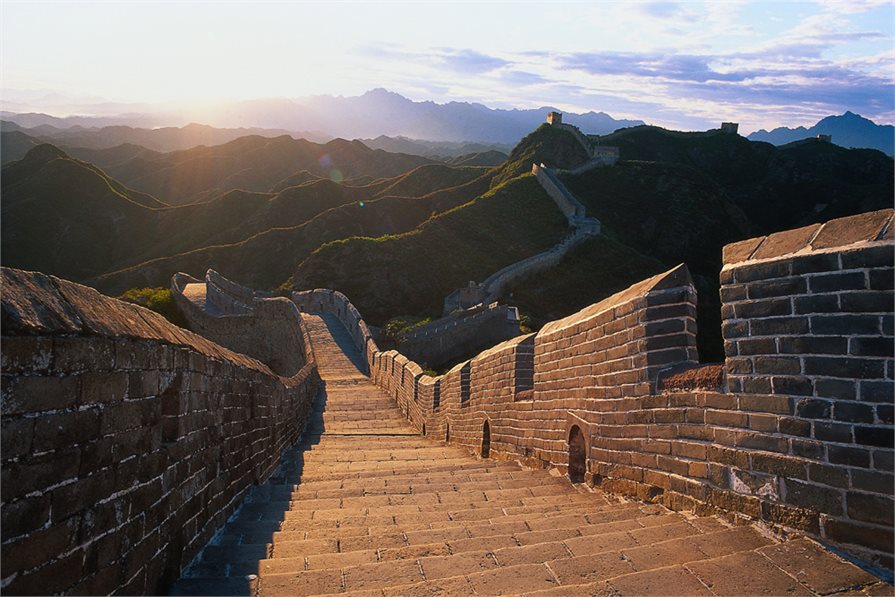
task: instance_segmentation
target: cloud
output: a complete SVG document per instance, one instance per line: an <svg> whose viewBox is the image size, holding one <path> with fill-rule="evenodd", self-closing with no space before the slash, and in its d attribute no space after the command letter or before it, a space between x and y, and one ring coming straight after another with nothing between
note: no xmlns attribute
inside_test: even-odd
<svg viewBox="0 0 895 597"><path fill-rule="evenodd" d="M438 48L438 53L431 57L442 65L456 72L474 74L480 74L490 72L510 64L508 61L472 50L464 49Z"/></svg>
<svg viewBox="0 0 895 597"><path fill-rule="evenodd" d="M677 2L664 2L658 1L656 2L648 2L638 5L638 10L643 13L652 17L665 18L679 15L682 12L683 8L681 4Z"/></svg>

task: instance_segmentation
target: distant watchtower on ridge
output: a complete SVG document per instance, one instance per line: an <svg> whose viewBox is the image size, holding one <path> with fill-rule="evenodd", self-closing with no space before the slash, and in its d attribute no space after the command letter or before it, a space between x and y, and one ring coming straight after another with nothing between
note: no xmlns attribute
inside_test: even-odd
<svg viewBox="0 0 895 597"><path fill-rule="evenodd" d="M721 129L722 133L730 134L734 134L734 135L738 134L738 123L730 122L722 122Z"/></svg>
<svg viewBox="0 0 895 597"><path fill-rule="evenodd" d="M832 143L832 135L830 134L817 134L816 138L821 142Z"/></svg>
<svg viewBox="0 0 895 597"><path fill-rule="evenodd" d="M547 114L547 123L553 126L562 124L562 113L554 111L552 111Z"/></svg>

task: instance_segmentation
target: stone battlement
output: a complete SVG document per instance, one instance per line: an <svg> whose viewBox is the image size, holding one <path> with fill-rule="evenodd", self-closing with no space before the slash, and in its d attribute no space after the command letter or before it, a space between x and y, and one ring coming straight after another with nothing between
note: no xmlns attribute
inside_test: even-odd
<svg viewBox="0 0 895 597"><path fill-rule="evenodd" d="M297 308L290 299L272 297L267 293L260 293L231 282L213 270L208 270L204 282L183 273L177 273L172 277L171 286L173 297L183 313L192 330L223 346L258 359L266 364L279 375L288 377L299 371L311 359L309 342Z"/></svg>
<svg viewBox="0 0 895 597"><path fill-rule="evenodd" d="M373 381L392 396L416 429L495 458L518 459L534 466L551 466L606 489L663 504L673 509L723 513L731 518L763 522L776 531L806 533L887 568L892 568L893 394L893 269L892 210L883 210L726 246L722 285L726 361L723 370L707 375L721 383L719 390L679 389L659 382L665 374L696 365L696 292L684 265L649 279L532 334L506 341L432 379L418 365L395 351L381 352L345 296L328 290L305 292L302 306L323 308L326 313L351 313L343 322L366 357Z"/></svg>
<svg viewBox="0 0 895 597"><path fill-rule="evenodd" d="M414 328L403 334L398 343L399 350L410 357L433 368L440 368L445 364L504 340L518 335L520 322L517 307L493 303L486 305L482 305L441 318L425 325Z"/></svg>
<svg viewBox="0 0 895 597"><path fill-rule="evenodd" d="M233 513L253 486L269 477L278 465L282 450L297 441L318 386L316 363L311 359L289 378L276 375L267 365L175 326L154 312L104 296L87 287L42 274L2 268L2 466L3 592L10 594L50 594L58 592L89 594L160 594Z"/></svg>

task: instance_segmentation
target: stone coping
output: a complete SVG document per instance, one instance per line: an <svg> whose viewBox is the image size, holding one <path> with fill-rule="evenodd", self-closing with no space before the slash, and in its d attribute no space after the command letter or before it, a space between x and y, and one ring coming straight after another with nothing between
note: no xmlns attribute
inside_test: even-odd
<svg viewBox="0 0 895 597"><path fill-rule="evenodd" d="M723 262L725 267L746 262L775 259L792 255L799 255L840 249L861 243L885 242L893 240L893 208L885 209L832 220L822 224L816 224L732 243L725 246L723 250Z"/></svg>

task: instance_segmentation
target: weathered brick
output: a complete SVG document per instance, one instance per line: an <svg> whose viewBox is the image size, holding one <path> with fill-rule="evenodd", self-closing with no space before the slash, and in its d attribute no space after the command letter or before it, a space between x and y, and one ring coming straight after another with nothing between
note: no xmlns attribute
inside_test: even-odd
<svg viewBox="0 0 895 597"><path fill-rule="evenodd" d="M802 398L796 403L795 412L796 416L813 419L827 419L831 418L832 410L832 403L828 401L808 398Z"/></svg>
<svg viewBox="0 0 895 597"><path fill-rule="evenodd" d="M29 494L42 492L46 488L76 477L79 467L79 459L80 455L77 448L68 448L49 453L24 458L16 462L6 462L0 470L2 498L4 502Z"/></svg>
<svg viewBox="0 0 895 597"><path fill-rule="evenodd" d="M839 311L839 298L837 294L817 294L809 295L797 296L793 298L793 313L798 314L830 313Z"/></svg>
<svg viewBox="0 0 895 597"><path fill-rule="evenodd" d="M786 502L799 507L810 508L827 514L840 515L844 513L843 498L843 493L835 489L787 478L784 482L786 486Z"/></svg>
<svg viewBox="0 0 895 597"><path fill-rule="evenodd" d="M793 337L782 337L778 339L779 351L782 354L796 354L800 355L823 354L846 354L848 346L848 339L840 336L797 336Z"/></svg>
<svg viewBox="0 0 895 597"><path fill-rule="evenodd" d="M95 410L82 410L84 411L65 412L39 417L35 422L33 450L38 451L50 451L56 449L67 449L72 446L88 442L99 435L99 412Z"/></svg>
<svg viewBox="0 0 895 597"><path fill-rule="evenodd" d="M70 373L88 371L111 371L115 368L114 351L114 341L105 338L89 337L54 337L52 341L54 354L53 371L61 373Z"/></svg>
<svg viewBox="0 0 895 597"><path fill-rule="evenodd" d="M803 376L774 376L772 379L773 393L778 394L801 396L811 395L814 391L813 382L810 378Z"/></svg>
<svg viewBox="0 0 895 597"><path fill-rule="evenodd" d="M797 479L807 479L806 468L804 461L786 456L756 453L751 456L752 466L753 470Z"/></svg>
<svg viewBox="0 0 895 597"><path fill-rule="evenodd" d="M833 464L841 464L865 468L870 468L870 451L864 448L830 445L827 450L828 454L829 462Z"/></svg>
<svg viewBox="0 0 895 597"><path fill-rule="evenodd" d="M778 425L780 433L801 437L809 437L811 432L811 426L810 422L804 420L786 417L781 417L778 421Z"/></svg>
<svg viewBox="0 0 895 597"><path fill-rule="evenodd" d="M725 285L720 288L720 295L722 303L729 303L735 301L743 300L747 298L746 286L741 284L739 285Z"/></svg>
<svg viewBox="0 0 895 597"><path fill-rule="evenodd" d="M849 402L838 401L834 403L833 418L838 421L854 422L873 423L875 419L875 412L873 406L865 403Z"/></svg>
<svg viewBox="0 0 895 597"><path fill-rule="evenodd" d="M855 442L856 444L891 448L895 447L895 435L890 427L875 427L856 425L854 428Z"/></svg>
<svg viewBox="0 0 895 597"><path fill-rule="evenodd" d="M824 453L824 445L822 442L805 439L790 439L789 441L791 453L804 458L817 459L823 458Z"/></svg>
<svg viewBox="0 0 895 597"><path fill-rule="evenodd" d="M846 399L856 399L857 385L855 381L847 380L825 379L814 379L815 392L817 396L824 397Z"/></svg>
<svg viewBox="0 0 895 597"><path fill-rule="evenodd" d="M2 429L0 429L0 451L4 459L17 458L31 452L35 418L3 417L2 422Z"/></svg>
<svg viewBox="0 0 895 597"><path fill-rule="evenodd" d="M776 354L776 343L774 338L750 338L737 341L738 353L743 356L759 355L764 354Z"/></svg>
<svg viewBox="0 0 895 597"><path fill-rule="evenodd" d="M880 470L886 472L891 472L895 471L895 453L890 450L873 450L873 468L876 470Z"/></svg>
<svg viewBox="0 0 895 597"><path fill-rule="evenodd" d="M821 253L817 254L802 255L792 258L792 273L795 275L819 272L825 272L839 270L839 256L835 253Z"/></svg>
<svg viewBox="0 0 895 597"><path fill-rule="evenodd" d="M844 336L857 335L878 335L880 331L880 318L872 315L838 314L836 315L812 315L810 318L811 330L813 334L824 335L840 335Z"/></svg>
<svg viewBox="0 0 895 597"><path fill-rule="evenodd" d="M11 336L3 338L2 347L0 354L0 369L6 374L31 374L45 372L50 368L53 355L52 346L52 339L44 336Z"/></svg>
<svg viewBox="0 0 895 597"><path fill-rule="evenodd" d="M809 288L812 293L837 292L847 290L863 290L866 286L866 279L863 272L836 272L833 273L813 275L808 277Z"/></svg>
<svg viewBox="0 0 895 597"><path fill-rule="evenodd" d="M0 511L0 522L2 522L4 541L35 531L41 528L49 521L51 505L49 495L43 494L30 497L26 497L12 501L8 501L4 498L5 503Z"/></svg>
<svg viewBox="0 0 895 597"><path fill-rule="evenodd" d="M783 278L791 275L791 261L787 260L774 261L750 265L741 266L734 269L735 280L738 282L750 282L760 280L765 280L775 278Z"/></svg>
<svg viewBox="0 0 895 597"><path fill-rule="evenodd" d="M810 480L817 483L834 487L847 489L849 486L849 478L848 469L840 466L833 466L816 463L808 464L808 472Z"/></svg>
<svg viewBox="0 0 895 597"><path fill-rule="evenodd" d="M740 322L722 321L722 334L724 338L728 340L748 337L749 333L748 322Z"/></svg>
<svg viewBox="0 0 895 597"><path fill-rule="evenodd" d="M769 394L772 392L771 377L746 377L741 380L742 388L744 392L756 394Z"/></svg>
<svg viewBox="0 0 895 597"><path fill-rule="evenodd" d="M809 322L808 317L777 317L773 318L752 320L750 323L750 330L753 335L758 336L771 336L801 334L805 334L809 332Z"/></svg>
<svg viewBox="0 0 895 597"><path fill-rule="evenodd" d="M793 357L779 357L757 356L753 361L755 373L763 373L787 375L797 374L801 373L801 366L799 358Z"/></svg>
<svg viewBox="0 0 895 597"><path fill-rule="evenodd" d="M754 300L738 303L734 307L737 319L749 319L766 317L790 315L792 312L792 305L790 299L788 298L778 298L759 300Z"/></svg>
<svg viewBox="0 0 895 597"><path fill-rule="evenodd" d="M824 521L824 533L827 539L841 543L866 546L884 552L889 552L895 540L891 527L884 527L863 523L857 523L842 519L832 518Z"/></svg>
<svg viewBox="0 0 895 597"><path fill-rule="evenodd" d="M853 443L852 428L851 424L839 423L819 421L814 421L814 437L820 440L841 443Z"/></svg>
<svg viewBox="0 0 895 597"><path fill-rule="evenodd" d="M895 287L895 277L893 277L894 268L883 268L879 269L874 269L869 271L870 283L870 289L875 290L885 290L892 291Z"/></svg>
<svg viewBox="0 0 895 597"><path fill-rule="evenodd" d="M845 269L872 268L881 267L892 267L894 255L891 245L880 245L877 246L845 251L841 253L842 267Z"/></svg>
<svg viewBox="0 0 895 597"><path fill-rule="evenodd" d="M857 490L891 496L895 493L895 476L878 471L873 471L858 469L841 469L849 471L851 479L851 487Z"/></svg>
<svg viewBox="0 0 895 597"><path fill-rule="evenodd" d="M840 294L840 304L842 312L865 313L884 313L893 309L893 295L891 291L866 291L864 292L848 292Z"/></svg>
<svg viewBox="0 0 895 597"><path fill-rule="evenodd" d="M884 376L884 362L858 358L838 357L821 357L809 356L804 359L804 374L809 375L817 375L856 379L878 379Z"/></svg>
<svg viewBox="0 0 895 597"><path fill-rule="evenodd" d="M895 420L895 409L894 405L878 404L875 407L876 416L879 423L892 425Z"/></svg>
<svg viewBox="0 0 895 597"><path fill-rule="evenodd" d="M12 377L4 375L2 391L2 414L7 415L53 411L73 407L77 402L79 390L79 380L75 377L24 377Z"/></svg>
<svg viewBox="0 0 895 597"><path fill-rule="evenodd" d="M895 512L895 503L891 497L854 491L849 491L846 495L847 508L848 516L853 519L867 522L892 526L895 521L893 518L893 512Z"/></svg>
<svg viewBox="0 0 895 597"><path fill-rule="evenodd" d="M85 405L101 404L122 401L127 397L128 381L128 374L123 371L105 373L88 371L81 375L81 389L80 404Z"/></svg>
<svg viewBox="0 0 895 597"><path fill-rule="evenodd" d="M859 356L870 356L891 357L895 356L895 342L893 338L879 337L854 337L849 340L849 354Z"/></svg>

